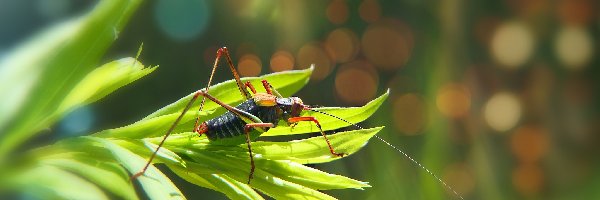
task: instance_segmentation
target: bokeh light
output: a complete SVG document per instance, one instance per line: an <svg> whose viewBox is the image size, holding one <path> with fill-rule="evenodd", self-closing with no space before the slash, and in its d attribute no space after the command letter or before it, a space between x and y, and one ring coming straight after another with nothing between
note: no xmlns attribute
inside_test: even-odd
<svg viewBox="0 0 600 200"><path fill-rule="evenodd" d="M594 13L598 14L598 2L591 0L559 0L556 6L557 12L559 18L563 24L574 25L586 25L590 23L593 19Z"/></svg>
<svg viewBox="0 0 600 200"><path fill-rule="evenodd" d="M393 111L393 115L394 127L401 133L408 135L413 135L421 133L420 131L423 129L426 123L426 119L427 113L426 104L421 96L413 93L409 93L400 96L394 99L392 107Z"/></svg>
<svg viewBox="0 0 600 200"><path fill-rule="evenodd" d="M344 28L340 28L330 32L325 42L326 51L327 50L334 60L340 63L346 62L351 60L355 57L359 50L359 42L358 38L355 33L348 29Z"/></svg>
<svg viewBox="0 0 600 200"><path fill-rule="evenodd" d="M517 190L522 194L526 196L530 196L538 194L541 190L543 186L544 178L544 174L539 166L540 165L528 163L520 164L513 172L512 179L513 184Z"/></svg>
<svg viewBox="0 0 600 200"><path fill-rule="evenodd" d="M260 74L262 70L262 64L260 58L257 56L253 54L247 54L242 56L239 60L238 65L238 71L240 75L240 76L249 77L256 76L260 75Z"/></svg>
<svg viewBox="0 0 600 200"><path fill-rule="evenodd" d="M514 127L519 120L521 116L521 106L520 102L514 94L506 92L502 92L495 94L489 99L485 105L484 110L484 116L486 121L490 127L499 132L503 132L508 130Z"/></svg>
<svg viewBox="0 0 600 200"><path fill-rule="evenodd" d="M549 146L549 140L547 132L541 128L537 126L531 125L527 125L519 128L512 134L510 146L513 153L521 162L526 162L533 163L538 161L547 153Z"/></svg>
<svg viewBox="0 0 600 200"><path fill-rule="evenodd" d="M379 20L381 16L381 8L377 0L363 0L359 6L359 14L360 18L366 22L371 23L375 22Z"/></svg>
<svg viewBox="0 0 600 200"><path fill-rule="evenodd" d="M469 194L474 190L476 181L473 176L473 172L472 171L467 164L463 163L454 163L444 168L443 180L448 184L452 186L455 191L463 196L467 196ZM449 192L448 196L453 196L450 190L446 192Z"/></svg>
<svg viewBox="0 0 600 200"><path fill-rule="evenodd" d="M94 124L96 120L95 113L94 109L90 106L84 106L75 110L62 119L59 125L60 132L66 136L74 136L84 134L91 129Z"/></svg>
<svg viewBox="0 0 600 200"><path fill-rule="evenodd" d="M166 0L157 0L155 7L155 17L161 30L165 33L172 39L180 41L188 41L196 38L202 34L205 31L208 24L211 13L205 0L180 0L176 1Z"/></svg>
<svg viewBox="0 0 600 200"><path fill-rule="evenodd" d="M316 43L310 43L305 45L300 48L297 54L297 69L304 69L308 68L313 64L315 65L315 69L311 77L311 81L315 81L322 80L331 73L332 69L332 62L327 53L321 46Z"/></svg>
<svg viewBox="0 0 600 200"><path fill-rule="evenodd" d="M521 22L506 22L497 28L492 38L491 45L491 52L496 61L503 67L510 69L514 69L522 66L531 56L533 52L535 43L533 35L528 26Z"/></svg>
<svg viewBox="0 0 600 200"><path fill-rule="evenodd" d="M583 68L590 61L594 54L593 55L594 50L592 36L586 30L581 27L563 27L556 36L554 49L558 58L563 64L566 67L573 70L577 70Z"/></svg>
<svg viewBox="0 0 600 200"><path fill-rule="evenodd" d="M377 67L386 70L394 70L406 64L411 54L413 46L413 37L409 27L401 21L393 19L388 19L372 24L364 31L361 43L364 52L363 52L367 59Z"/></svg>
<svg viewBox="0 0 600 200"><path fill-rule="evenodd" d="M361 105L374 98L376 93L379 79L377 74L373 68L368 62L362 61L354 61L343 65L338 70L335 79L335 89L336 93L341 100L352 105Z"/></svg>
<svg viewBox="0 0 600 200"><path fill-rule="evenodd" d="M463 85L459 84L447 84L441 88L438 92L436 99L436 103L438 108L443 115L447 117L454 118L459 118L463 117L467 115L470 109L471 103L471 95L467 88Z"/></svg>
<svg viewBox="0 0 600 200"><path fill-rule="evenodd" d="M287 51L279 50L272 55L270 62L270 67L271 71L275 72L291 70L294 68L294 59L293 55L289 52Z"/></svg>
<svg viewBox="0 0 600 200"><path fill-rule="evenodd" d="M334 0L329 3L326 13L328 19L331 23L339 25L340 24L342 24L347 21L349 13L348 5L347 4L345 0Z"/></svg>

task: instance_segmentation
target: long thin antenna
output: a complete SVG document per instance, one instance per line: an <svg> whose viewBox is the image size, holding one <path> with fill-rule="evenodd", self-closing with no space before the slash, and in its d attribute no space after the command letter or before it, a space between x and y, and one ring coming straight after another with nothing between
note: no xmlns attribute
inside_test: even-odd
<svg viewBox="0 0 600 200"><path fill-rule="evenodd" d="M382 138L376 135L373 136L375 137L390 147L394 149L403 155L411 161L436 179L441 184L449 190L451 191L458 197L462 200L464 200L464 198L460 195L449 185L440 178L435 174L425 167L402 150L391 144ZM307 107L306 109L315 112L329 116L345 122L360 129L364 129L362 127L358 125L336 116L317 110L312 109Z"/></svg>

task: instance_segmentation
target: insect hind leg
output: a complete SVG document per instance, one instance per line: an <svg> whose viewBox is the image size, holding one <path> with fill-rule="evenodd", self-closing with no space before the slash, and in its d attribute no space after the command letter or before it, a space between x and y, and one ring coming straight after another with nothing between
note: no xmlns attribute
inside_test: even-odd
<svg viewBox="0 0 600 200"><path fill-rule="evenodd" d="M225 57L231 72L235 79L237 85L242 95L246 100L251 98L249 93L246 89L247 85L243 84L238 73L237 72L233 63L229 52L227 48L226 47L222 47L217 50L216 56L207 85L204 92L208 93L211 85L211 83L215 73L221 57L223 56ZM194 131L198 129L199 128L200 116L196 116L196 121L194 127ZM206 99L207 98L203 97L200 103L199 112L203 110L203 107Z"/></svg>

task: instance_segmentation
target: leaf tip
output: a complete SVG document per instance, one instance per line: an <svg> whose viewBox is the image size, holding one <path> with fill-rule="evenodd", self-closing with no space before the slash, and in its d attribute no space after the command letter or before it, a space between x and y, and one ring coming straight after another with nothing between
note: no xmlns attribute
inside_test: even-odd
<svg viewBox="0 0 600 200"><path fill-rule="evenodd" d="M139 47L136 55L135 60L138 60L139 56L140 56L143 49L143 42L142 42Z"/></svg>

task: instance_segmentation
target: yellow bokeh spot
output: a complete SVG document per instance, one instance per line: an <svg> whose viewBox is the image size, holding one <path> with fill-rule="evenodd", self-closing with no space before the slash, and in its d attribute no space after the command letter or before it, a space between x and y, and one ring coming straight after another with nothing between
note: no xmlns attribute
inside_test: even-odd
<svg viewBox="0 0 600 200"><path fill-rule="evenodd" d="M491 97L485 105L484 110L484 116L486 121L490 127L497 131L502 132L506 131L514 127L519 120L521 116L521 105L518 99L513 94L505 92L501 92L503 93L498 93Z"/></svg>
<svg viewBox="0 0 600 200"><path fill-rule="evenodd" d="M315 69L311 77L311 81L316 81L324 79L328 75L329 75L332 69L332 62L327 53L321 46L315 43L309 43L300 48L297 54L297 59L298 65L296 66L300 69L305 69L309 67L314 63Z"/></svg>
<svg viewBox="0 0 600 200"><path fill-rule="evenodd" d="M515 69L522 66L532 55L534 48L534 39L532 34L528 27L524 24L519 22L508 22L499 26L492 37L491 48L491 52L496 61L503 67L510 69Z"/></svg>
<svg viewBox="0 0 600 200"><path fill-rule="evenodd" d="M443 86L438 93L436 100L437 107L444 116L452 118L459 118L463 117L467 115L470 109L471 103L471 95L467 88L460 84L450 84Z"/></svg>
<svg viewBox="0 0 600 200"><path fill-rule="evenodd" d="M426 105L424 101L421 97L417 95L412 93L408 93L401 96L393 100L393 119L395 128L401 133L408 135L412 135L419 134L424 127L426 122Z"/></svg>
<svg viewBox="0 0 600 200"><path fill-rule="evenodd" d="M246 54L239 59L238 65L238 69L240 76L249 77L253 76L257 76L261 73L262 65L260 60L256 55L252 54Z"/></svg>
<svg viewBox="0 0 600 200"><path fill-rule="evenodd" d="M292 54L286 51L281 50L276 52L272 55L270 62L270 67L273 72L277 72L281 71L292 70L294 66L294 58Z"/></svg>
<svg viewBox="0 0 600 200"><path fill-rule="evenodd" d="M335 87L337 96L344 102L354 105L361 105L367 102L375 96L378 83L378 76L375 70L371 66L370 64L364 61L355 61L348 63L341 66L338 71L335 78Z"/></svg>

